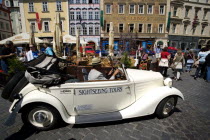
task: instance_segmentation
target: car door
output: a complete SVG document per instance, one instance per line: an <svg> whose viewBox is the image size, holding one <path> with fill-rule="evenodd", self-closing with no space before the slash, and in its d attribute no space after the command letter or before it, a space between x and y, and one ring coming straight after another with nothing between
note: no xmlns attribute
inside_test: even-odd
<svg viewBox="0 0 210 140"><path fill-rule="evenodd" d="M134 89L134 85L131 81L127 80L111 81L108 80L106 81L88 82L78 83L75 85L74 102L74 108L77 114L90 114L97 113L112 112L124 109L125 108L132 104L135 100Z"/></svg>

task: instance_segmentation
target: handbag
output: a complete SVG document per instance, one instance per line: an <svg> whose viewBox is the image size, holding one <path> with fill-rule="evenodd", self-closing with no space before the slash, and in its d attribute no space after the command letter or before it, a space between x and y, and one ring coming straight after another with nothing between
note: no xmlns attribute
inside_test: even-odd
<svg viewBox="0 0 210 140"><path fill-rule="evenodd" d="M168 59L166 59L162 58L159 63L159 66L162 67L168 67L169 66L168 62L169 64Z"/></svg>
<svg viewBox="0 0 210 140"><path fill-rule="evenodd" d="M175 69L182 69L182 63L180 62L175 62L174 66L175 64Z"/></svg>
<svg viewBox="0 0 210 140"><path fill-rule="evenodd" d="M174 69L182 69L182 64L181 60L183 59L183 55L178 62L175 62L171 64L171 68ZM172 64L173 64L173 65L172 66Z"/></svg>
<svg viewBox="0 0 210 140"><path fill-rule="evenodd" d="M173 62L170 66L170 68L175 69L175 64Z"/></svg>
<svg viewBox="0 0 210 140"><path fill-rule="evenodd" d="M194 63L194 60L193 59L189 59L188 58L187 63Z"/></svg>
<svg viewBox="0 0 210 140"><path fill-rule="evenodd" d="M198 60L194 62L193 66L198 67L199 64L199 60Z"/></svg>

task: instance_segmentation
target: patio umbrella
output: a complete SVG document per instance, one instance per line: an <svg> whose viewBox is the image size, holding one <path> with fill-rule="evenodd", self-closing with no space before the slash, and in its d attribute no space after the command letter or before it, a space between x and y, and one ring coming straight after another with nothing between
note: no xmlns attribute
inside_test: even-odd
<svg viewBox="0 0 210 140"><path fill-rule="evenodd" d="M60 13L56 13L55 24L55 28L53 42L53 51L54 51L56 56L58 57L62 57L62 53L63 41L61 28Z"/></svg>
<svg viewBox="0 0 210 140"><path fill-rule="evenodd" d="M30 42L30 34L28 33L20 33L22 34L18 34L14 36L8 38L1 41L0 40L0 44L5 44L7 40L8 41L9 40L13 42L14 45L21 44L29 44ZM43 43L43 40L39 39L40 38L35 37L35 42L38 43Z"/></svg>
<svg viewBox="0 0 210 140"><path fill-rule="evenodd" d="M35 44L35 40L34 31L32 25L30 27L30 33L29 31L30 35L29 44L34 45Z"/></svg>
<svg viewBox="0 0 210 140"><path fill-rule="evenodd" d="M174 47L168 47L168 49L173 50L179 50Z"/></svg>
<svg viewBox="0 0 210 140"><path fill-rule="evenodd" d="M76 29L76 43L77 57L79 58L81 56L80 47L80 40L79 31L80 30Z"/></svg>
<svg viewBox="0 0 210 140"><path fill-rule="evenodd" d="M113 50L114 44L114 35L113 24L114 23L110 22L109 36L109 54L110 56L114 56Z"/></svg>

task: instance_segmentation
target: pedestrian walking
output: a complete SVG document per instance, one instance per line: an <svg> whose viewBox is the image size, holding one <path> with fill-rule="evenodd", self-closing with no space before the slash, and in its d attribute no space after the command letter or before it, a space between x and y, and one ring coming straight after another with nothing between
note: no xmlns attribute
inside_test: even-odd
<svg viewBox="0 0 210 140"><path fill-rule="evenodd" d="M191 72L192 66L194 64L195 60L195 56L193 52L191 51L189 51L188 55L187 53L185 59L187 59L186 62L187 63L186 66L186 72Z"/></svg>
<svg viewBox="0 0 210 140"><path fill-rule="evenodd" d="M187 63L187 57L189 53L190 49L188 48L187 48L184 53L185 63L186 65Z"/></svg>
<svg viewBox="0 0 210 140"><path fill-rule="evenodd" d="M174 79L176 80L180 80L181 78L181 74L184 64L184 57L181 50L178 50L173 60L174 75Z"/></svg>
<svg viewBox="0 0 210 140"><path fill-rule="evenodd" d="M141 60L144 61L148 59L148 55L145 50L143 50L141 56Z"/></svg>
<svg viewBox="0 0 210 140"><path fill-rule="evenodd" d="M155 48L155 57L158 59L162 58L161 57L161 49L159 45Z"/></svg>
<svg viewBox="0 0 210 140"><path fill-rule="evenodd" d="M207 51L206 53L207 49L206 48L202 48L200 52L198 54L198 59L199 63L194 76L195 81L198 77L200 77L204 76L203 73L204 75L205 67L205 59L207 55ZM201 70L201 74L200 72Z"/></svg>
<svg viewBox="0 0 210 140"><path fill-rule="evenodd" d="M29 61L33 60L34 58L31 47L27 46L26 47L26 60Z"/></svg>
<svg viewBox="0 0 210 140"><path fill-rule="evenodd" d="M13 42L11 41L6 41L5 45L1 50L0 58L1 62L1 66L2 70L6 73L8 73L8 60L13 57L15 56L15 50L13 44Z"/></svg>
<svg viewBox="0 0 210 140"><path fill-rule="evenodd" d="M210 82L210 52L206 57L205 59L206 63L207 72L206 77L206 81L209 82Z"/></svg>
<svg viewBox="0 0 210 140"><path fill-rule="evenodd" d="M169 61L171 56L170 53L167 52L167 47L165 47L161 53L161 59L159 63L159 65L160 73L165 77L167 77L167 72L169 65Z"/></svg>
<svg viewBox="0 0 210 140"><path fill-rule="evenodd" d="M148 55L145 50L143 50L141 55L141 59L140 63L139 68L143 70L147 70L148 68L148 64L147 66L148 62Z"/></svg>
<svg viewBox="0 0 210 140"><path fill-rule="evenodd" d="M156 71L157 71L157 59L155 55L154 54L151 58L151 61L149 70Z"/></svg>

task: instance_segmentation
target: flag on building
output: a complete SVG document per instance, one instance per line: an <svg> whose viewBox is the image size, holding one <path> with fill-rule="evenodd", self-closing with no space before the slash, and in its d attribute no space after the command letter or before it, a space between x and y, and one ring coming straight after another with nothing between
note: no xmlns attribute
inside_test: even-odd
<svg viewBox="0 0 210 140"><path fill-rule="evenodd" d="M36 13L36 20L38 27L39 31L40 30L42 29L41 25L41 21L39 17L39 15L40 14Z"/></svg>
<svg viewBox="0 0 210 140"><path fill-rule="evenodd" d="M100 24L102 28L104 26L104 22L103 11L101 11L100 16Z"/></svg>

